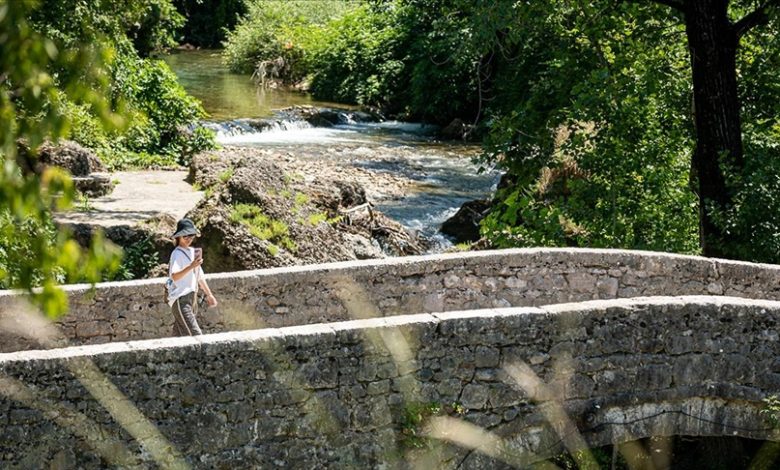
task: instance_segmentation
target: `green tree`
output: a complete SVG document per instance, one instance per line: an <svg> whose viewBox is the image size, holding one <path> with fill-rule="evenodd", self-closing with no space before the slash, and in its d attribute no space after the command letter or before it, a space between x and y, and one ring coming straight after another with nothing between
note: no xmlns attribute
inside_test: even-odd
<svg viewBox="0 0 780 470"><path fill-rule="evenodd" d="M127 126L106 130L90 106L76 105L63 93L56 102L73 126L64 136L94 149L110 168L186 163L190 153L213 143L200 130L194 133L190 131L205 114L198 102L184 91L173 73L163 61L151 57L156 53L175 44L173 31L182 25L184 18L176 12L171 0L129 0L122 2L109 2L101 0L41 0L39 7L29 12L29 25L52 40L61 51L77 50L89 44L104 51L103 72L107 104L118 114L127 117ZM61 67L54 63L49 71L61 81L69 80L71 75L82 73L80 68Z"/></svg>
<svg viewBox="0 0 780 470"><path fill-rule="evenodd" d="M239 19L246 11L245 0L173 0L179 13L187 19L179 40L199 47L214 48L219 47L226 38L228 32L234 29Z"/></svg>
<svg viewBox="0 0 780 470"><path fill-rule="evenodd" d="M490 18L486 31L493 31L493 46L504 58L494 69L493 104L489 104L489 160L509 170L513 184L503 191L503 202L485 222L486 232L500 244L563 244L647 248L689 252L699 251L688 239L693 237L706 254L762 261L777 260L779 220L773 215L780 192L772 177L778 159L777 118L778 74L767 72L778 63L777 21L740 36L743 47L732 60L732 74L742 77L727 94L711 90L710 101L744 102L741 125L739 111L720 109L718 118L708 117L717 108L694 95L700 92L690 53L701 59L702 53L689 43L690 29L682 12L651 1L611 3L558 1L524 5ZM721 118L730 122L730 132L746 130L748 155L735 150L712 152L713 142L701 132L724 132L726 124L713 121ZM748 5L733 3L729 12L734 17L752 18ZM712 195L713 170L723 179L722 191ZM759 14L774 11L768 2L754 11L766 21L773 17ZM688 170L690 150L694 148L692 170ZM691 200L688 177L698 201ZM701 245L696 234L701 223ZM729 157L742 154L742 162Z"/></svg>
<svg viewBox="0 0 780 470"><path fill-rule="evenodd" d="M509 172L499 196L501 201L484 223L483 232L500 246L561 245L638 248L691 253L696 251L695 220L696 201L688 187L689 149L692 144L689 120L685 110L689 100L685 48L678 42L666 39L680 33L671 23L655 20L659 10L652 6L621 4L613 11L598 3L584 7L565 0L508 10L486 24L499 34L492 35L496 53L488 112L487 161L497 163Z"/></svg>
<svg viewBox="0 0 780 470"><path fill-rule="evenodd" d="M770 14L776 14L780 1L770 0L757 4L751 1L709 0L654 0L682 14L690 56L692 73L694 117L696 136L696 145L693 157L693 166L700 203L700 229L702 250L706 256L734 257L736 248L750 242L740 238L735 232L726 230L713 219L713 212L728 210L734 203L735 188L727 183L728 173L742 173L745 163L742 130L740 98L738 89L737 56L742 38L752 29L770 21Z"/></svg>
<svg viewBox="0 0 780 470"><path fill-rule="evenodd" d="M120 118L110 112L109 103L102 97L107 83L105 72L99 65L105 58L100 49L85 45L63 52L50 40L36 33L27 19L38 3L32 0L17 0L0 3L0 152L3 164L0 174L0 281L4 286L25 289L48 316L58 316L67 310L65 294L56 286L63 281L83 280L93 282L99 281L103 273L117 268L119 261L118 253L98 237L86 251L63 232L54 232L51 223L51 212L68 207L73 202L74 190L68 174L53 168L34 172L34 151L44 140L56 138L67 131L69 123L54 104L62 92L75 102L87 104L108 126L119 124ZM48 72L54 68L72 72L56 78ZM20 144L30 149L31 154L17 152Z"/></svg>

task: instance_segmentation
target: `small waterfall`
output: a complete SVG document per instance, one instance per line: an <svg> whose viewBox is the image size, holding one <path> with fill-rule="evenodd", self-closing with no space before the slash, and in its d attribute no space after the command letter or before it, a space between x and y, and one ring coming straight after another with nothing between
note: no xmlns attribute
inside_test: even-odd
<svg viewBox="0 0 780 470"><path fill-rule="evenodd" d="M217 142L221 144L234 144L273 141L278 140L282 135L288 133L292 134L314 128L311 124L304 120L280 119L238 119L222 122L203 122L201 125L215 132Z"/></svg>

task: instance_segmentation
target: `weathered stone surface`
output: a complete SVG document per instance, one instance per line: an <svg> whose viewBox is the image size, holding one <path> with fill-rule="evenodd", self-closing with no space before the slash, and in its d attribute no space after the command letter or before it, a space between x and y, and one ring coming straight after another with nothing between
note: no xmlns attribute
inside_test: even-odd
<svg viewBox="0 0 780 470"><path fill-rule="evenodd" d="M152 467L171 456L154 453L170 444L192 468L225 468L244 467L369 468L401 466L406 449L398 446L408 406L440 403L457 418L489 430L512 448L550 455L558 451L559 436L549 425L549 399L558 400L588 444L596 446L657 435L734 435L765 440L774 430L764 425L762 398L780 392L780 344L772 329L780 319L780 302L720 297L693 296L594 301L544 307L438 313L179 338L0 354L0 468L57 468ZM462 455L464 468L501 468L498 462L476 452L469 456L447 443L442 455ZM661 331L665 338L650 351L626 350L629 345L649 344ZM161 446L148 445L154 429L167 441ZM132 433L117 423L134 426Z"/></svg>
<svg viewBox="0 0 780 470"><path fill-rule="evenodd" d="M106 195L112 192L114 187L110 174L94 173L87 176L72 177L75 188L82 194L88 197L98 197Z"/></svg>
<svg viewBox="0 0 780 470"><path fill-rule="evenodd" d="M46 143L41 146L38 150L39 154L39 163L47 165L59 166L69 171L73 176L80 177L84 177L94 172L105 172L106 168L92 150L84 147L75 142L64 140L56 144Z"/></svg>
<svg viewBox="0 0 780 470"><path fill-rule="evenodd" d="M211 273L294 265L421 254L426 246L424 240L372 207L362 183L346 179L343 171L292 159L281 165L278 159L245 148L199 154L192 159L190 180L207 190L208 196L187 215L201 228L201 240L204 250L204 269ZM236 211L236 204L250 204L256 212L254 226L274 226L274 230L252 230L246 218L242 219Z"/></svg>
<svg viewBox="0 0 780 470"><path fill-rule="evenodd" d="M206 276L220 301L219 309L201 311L201 327L208 333L348 320L357 317L390 316L413 312L532 306L629 296L707 294L713 282L725 287L727 295L750 298L780 299L780 267L665 254L611 250L552 249L520 249L449 254L293 267ZM170 310L162 298L162 279L97 285L94 292L86 286L66 286L72 312L56 324L64 337L73 344L101 341L160 338L170 334L172 322ZM632 331L649 326L645 320L626 322L616 330L596 323L589 330L575 329L568 334L586 334L598 338L617 335L618 339L605 347L652 352L665 347L677 354L686 354L700 347L742 354L744 346L730 338L704 338L689 326L691 313L685 313L674 323L673 330L692 334L671 336L658 329L653 336L634 337ZM0 352L48 347L4 330L0 334ZM239 248L235 255L265 249L259 240L238 235L220 246L233 244ZM15 306L16 293L0 291L0 314L13 317L23 310ZM175 221L161 221L154 243L161 252L172 248L163 235ZM141 232L110 231L109 237L123 244L137 240ZM731 324L734 329L751 328L754 321L735 316ZM93 321L90 336L78 336L75 325ZM777 336L775 325L763 325L767 341ZM529 340L543 333L518 324ZM464 325L462 335L469 335L468 325ZM501 335L503 330L494 328L492 334ZM208 223L220 224L217 216ZM543 360L540 355L527 360Z"/></svg>

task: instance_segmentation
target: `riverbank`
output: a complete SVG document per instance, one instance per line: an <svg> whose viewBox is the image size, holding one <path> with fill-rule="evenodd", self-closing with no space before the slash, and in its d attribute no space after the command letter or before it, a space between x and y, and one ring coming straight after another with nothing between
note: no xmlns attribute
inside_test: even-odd
<svg viewBox="0 0 780 470"><path fill-rule="evenodd" d="M271 149L227 147L220 150L201 153L192 159L190 179L196 187L204 190L205 199L187 214L203 232L200 242L204 249L204 267L209 272L218 272L419 254L426 252L428 244L425 239L375 208L378 201L400 197L413 182L397 176L350 166L350 159L312 159L284 148ZM349 154L348 149L340 148L341 154Z"/></svg>

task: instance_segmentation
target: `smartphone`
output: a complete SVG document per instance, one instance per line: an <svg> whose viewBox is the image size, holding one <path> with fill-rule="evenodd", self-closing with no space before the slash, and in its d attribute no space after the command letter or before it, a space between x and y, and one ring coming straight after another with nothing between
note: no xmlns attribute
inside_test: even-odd
<svg viewBox="0 0 780 470"><path fill-rule="evenodd" d="M196 259L201 258L202 258L202 248L194 248L195 257Z"/></svg>

